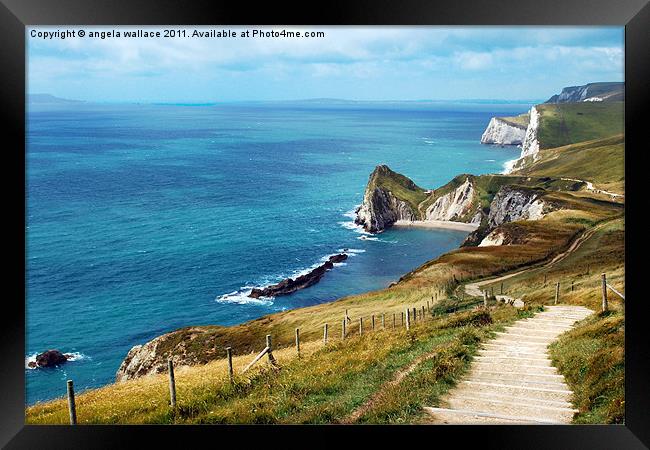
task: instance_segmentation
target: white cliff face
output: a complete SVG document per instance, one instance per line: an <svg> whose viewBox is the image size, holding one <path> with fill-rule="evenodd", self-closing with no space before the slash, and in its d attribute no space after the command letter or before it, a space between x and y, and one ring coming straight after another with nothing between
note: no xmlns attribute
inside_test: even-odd
<svg viewBox="0 0 650 450"><path fill-rule="evenodd" d="M520 158L523 158L527 156L533 156L537 155L539 148L539 143L537 139L537 133L539 125L539 114L536 108L532 107L530 111L530 119L529 124L526 130L525 136L522 145L522 150Z"/></svg>
<svg viewBox="0 0 650 450"><path fill-rule="evenodd" d="M425 213L425 220L441 220L450 221L457 220L468 212L471 208L475 193L473 185L467 177L465 182L453 191L445 195L440 197L431 205L427 209ZM480 215L478 220L480 223ZM474 215L473 219L477 218Z"/></svg>
<svg viewBox="0 0 650 450"><path fill-rule="evenodd" d="M489 123L481 138L481 143L484 144L509 145L521 145L526 133L526 128L513 125L494 116Z"/></svg>
<svg viewBox="0 0 650 450"><path fill-rule="evenodd" d="M379 232L390 226L398 220L413 221L417 219L412 209L405 201L398 199L390 192L376 187L373 191L366 191L362 205L356 212L357 216L355 222L361 225L369 232Z"/></svg>
<svg viewBox="0 0 650 450"><path fill-rule="evenodd" d="M520 189L508 186L504 186L497 193L491 203L488 219L488 227L494 228L504 223L520 220L538 220L543 218L548 208L544 201L540 198L539 194L533 191Z"/></svg>
<svg viewBox="0 0 650 450"><path fill-rule="evenodd" d="M524 158L532 157L533 161L537 160L539 149L539 143L537 138L537 134L539 126L539 122L540 118L539 113L535 107L532 107L529 113L530 117L529 122L522 144L522 150L519 159L513 161L507 164L504 173L507 174L512 172L517 169L521 168L524 162Z"/></svg>
<svg viewBox="0 0 650 450"><path fill-rule="evenodd" d="M481 242L478 246L480 247L491 246L495 246L502 245L504 241L505 237L503 233L499 230L495 230L486 236Z"/></svg>

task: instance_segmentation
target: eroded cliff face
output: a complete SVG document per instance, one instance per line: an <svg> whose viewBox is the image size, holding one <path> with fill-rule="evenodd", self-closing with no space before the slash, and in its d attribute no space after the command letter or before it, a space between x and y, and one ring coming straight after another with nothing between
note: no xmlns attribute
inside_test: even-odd
<svg viewBox="0 0 650 450"><path fill-rule="evenodd" d="M392 192L379 187L375 187L365 191L363 203L356 212L357 216L354 222L363 226L365 230L373 233L382 231L392 225L398 220L406 220L411 221L418 220L418 216L409 205L406 201L396 198Z"/></svg>
<svg viewBox="0 0 650 450"><path fill-rule="evenodd" d="M522 148L520 156L510 168L507 172L509 173L515 170L523 167L527 160L535 161L538 156L540 145L537 137L538 133L540 117L538 110L533 106L529 113L530 118L529 121L522 144Z"/></svg>
<svg viewBox="0 0 650 450"><path fill-rule="evenodd" d="M427 197L426 191L418 186L410 179L393 171L387 165L378 165L370 176L364 195L363 203L356 211L355 223L362 225L367 232L380 232L389 227L398 220L414 221L421 219L418 210L418 204Z"/></svg>
<svg viewBox="0 0 650 450"><path fill-rule="evenodd" d="M204 346L205 341L210 343L211 339L207 339L212 331L205 327L192 327L174 331L157 337L143 345L137 345L131 348L116 373L116 381L119 382L153 374L167 372L168 357L172 359L175 367L202 364L224 356L217 353L213 345Z"/></svg>
<svg viewBox="0 0 650 450"><path fill-rule="evenodd" d="M440 197L426 209L425 216L425 220L435 220L456 221L470 212L474 203L475 195L475 188L468 176L463 183L454 190ZM480 214L475 214L472 218L471 223L475 223L480 222L481 218Z"/></svg>
<svg viewBox="0 0 650 450"><path fill-rule="evenodd" d="M533 189L528 189L510 185L501 187L491 202L487 222L487 228L482 231L483 237L480 242L479 246L504 245L515 243L511 236L499 227L503 224L521 220L541 220L547 213L556 209L554 205L544 201L541 193Z"/></svg>
<svg viewBox="0 0 650 450"><path fill-rule="evenodd" d="M498 117L493 117L489 123L481 138L481 144L508 145L521 145L526 134L526 127L508 122Z"/></svg>

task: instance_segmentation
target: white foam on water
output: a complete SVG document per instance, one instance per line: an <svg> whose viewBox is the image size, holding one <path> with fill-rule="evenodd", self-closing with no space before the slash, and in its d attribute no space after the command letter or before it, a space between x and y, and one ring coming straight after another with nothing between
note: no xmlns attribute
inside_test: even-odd
<svg viewBox="0 0 650 450"><path fill-rule="evenodd" d="M359 254L364 253L367 251L363 249L342 248L341 249L336 250L340 253L344 253L348 254L349 257L356 256Z"/></svg>
<svg viewBox="0 0 650 450"><path fill-rule="evenodd" d="M87 359L91 359L91 358L79 352L69 352L61 351L68 358L67 361L70 362L82 360ZM36 363L36 358L39 353L33 353L25 357L25 368L29 370L33 370L39 367L29 367L29 363Z"/></svg>
<svg viewBox="0 0 650 450"><path fill-rule="evenodd" d="M253 298L248 296L252 291L252 287L248 288L242 288L242 290L234 291L230 293L224 294L215 298L218 303L227 303L244 304L259 305L268 306L273 304L274 297L265 297Z"/></svg>
<svg viewBox="0 0 650 450"><path fill-rule="evenodd" d="M512 170L515 164L518 160L519 159L514 159L512 160L506 161L503 165L504 170L500 173L505 174L509 174Z"/></svg>

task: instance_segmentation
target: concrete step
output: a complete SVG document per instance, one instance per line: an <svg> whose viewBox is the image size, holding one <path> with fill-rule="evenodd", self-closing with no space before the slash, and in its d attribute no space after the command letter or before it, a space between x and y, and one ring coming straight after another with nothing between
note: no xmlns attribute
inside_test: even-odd
<svg viewBox="0 0 650 450"><path fill-rule="evenodd" d="M546 379L541 379L537 380L526 378L509 377L487 374L482 375L472 374L467 379L467 381L476 382L495 383L516 387L542 388L546 388L554 390L560 390L564 392L570 392L567 388L566 384L562 381Z"/></svg>
<svg viewBox="0 0 650 450"><path fill-rule="evenodd" d="M560 423L572 421L571 420L576 410L562 407L533 405L523 402L509 402L494 400L479 399L468 397L456 397L450 403L449 408L461 410L469 410L480 411L514 417L522 417L535 418L541 421L552 421Z"/></svg>
<svg viewBox="0 0 650 450"><path fill-rule="evenodd" d="M564 383L564 378L561 374L551 373L540 373L534 370L528 371L518 371L514 368L510 368L506 371L491 370L478 367L473 367L468 376L469 379L474 379L480 377L482 377L505 380L534 381L540 381L559 382Z"/></svg>
<svg viewBox="0 0 650 450"><path fill-rule="evenodd" d="M494 371L496 372L506 370L521 373L531 373L544 375L549 374L554 375L558 374L557 369L552 366L547 366L531 365L526 362L522 364L506 364L491 363L489 360L477 361L472 364L472 369L488 371Z"/></svg>
<svg viewBox="0 0 650 450"><path fill-rule="evenodd" d="M450 409L451 408L441 408L425 407L425 410L435 419L443 423L472 424L478 424L482 423L487 424L555 424L560 423L553 420L540 419L536 417L523 417L509 416L502 414L493 413L478 411Z"/></svg>
<svg viewBox="0 0 650 450"><path fill-rule="evenodd" d="M493 364L502 364L506 363L514 366L519 365L539 366L552 367L552 363L550 359L522 357L521 356L506 354L503 352L489 352L489 354L478 355L474 357L475 360L486 363Z"/></svg>
<svg viewBox="0 0 650 450"><path fill-rule="evenodd" d="M495 392L503 394L508 394L514 396L527 396L538 399L562 401L570 401L571 391L565 388L557 389L559 388L520 386L508 383L482 381L478 382L464 380L459 383L459 386L470 387L472 391Z"/></svg>
<svg viewBox="0 0 650 450"><path fill-rule="evenodd" d="M495 392L476 391L472 392L470 389L464 388L455 393L454 398L475 398L487 401L493 400L507 403L514 402L524 403L533 406L537 405L542 406L561 408L572 409L573 405L569 401L542 399L524 395L520 396Z"/></svg>

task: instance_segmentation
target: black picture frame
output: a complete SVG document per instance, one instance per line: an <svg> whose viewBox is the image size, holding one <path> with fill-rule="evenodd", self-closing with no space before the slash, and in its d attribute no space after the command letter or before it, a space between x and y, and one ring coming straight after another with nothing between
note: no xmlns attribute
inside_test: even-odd
<svg viewBox="0 0 650 450"><path fill-rule="evenodd" d="M3 360L0 366L0 445L10 448L120 448L145 445L186 446L190 440L204 439L217 445L225 445L225 435L249 446L256 440L310 448L312 444L353 445L349 438L363 437L370 446L384 443L390 437L415 444L419 439L437 446L473 443L483 448L580 448L601 449L646 448L650 443L650 408L648 383L650 379L648 337L646 333L648 312L642 300L639 273L643 269L642 260L641 213L648 204L643 198L642 157L647 148L642 112L650 105L650 50L650 5L647 0L544 0L507 0L435 2L410 0L336 1L294 6L268 2L253 6L246 3L199 0L184 2L169 0L94 1L74 0L1 0L0 13L1 76L0 87L3 136L4 198L10 200L11 209L5 213L6 240L12 244L5 273L9 281L5 286L0 343ZM24 425L25 399L24 354L25 334L25 164L25 27L40 25L188 25L235 24L395 25L625 25L626 147L626 293L631 300L626 306L626 425L568 426L461 426L436 427L410 426L327 426L231 426L226 429L216 426L28 426Z"/></svg>

